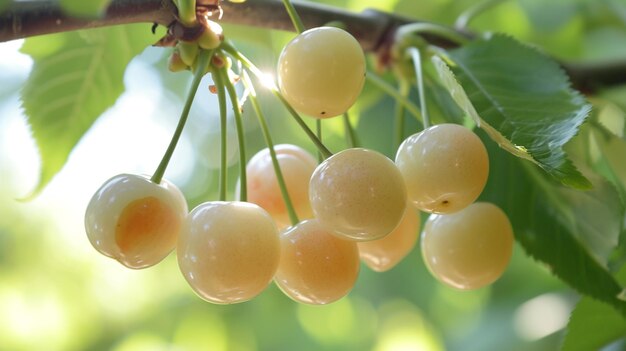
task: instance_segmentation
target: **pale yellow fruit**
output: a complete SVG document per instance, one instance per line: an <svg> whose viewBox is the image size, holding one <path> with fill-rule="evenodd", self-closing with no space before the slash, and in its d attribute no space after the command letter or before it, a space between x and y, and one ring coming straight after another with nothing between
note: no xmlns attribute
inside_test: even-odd
<svg viewBox="0 0 626 351"><path fill-rule="evenodd" d="M276 283L283 292L295 301L310 304L326 304L336 301L349 293L356 281L359 271L359 256L357 247L355 242L343 240L331 234L316 219L302 221L295 226L290 227L281 233L281 258L280 265L274 279Z"/></svg>
<svg viewBox="0 0 626 351"><path fill-rule="evenodd" d="M364 242L359 242L358 245L360 256L363 262L374 271L381 272L389 270L396 265L413 250L418 239L420 227L420 220L419 213L412 208L407 208L399 225L389 234L381 239Z"/></svg>
<svg viewBox="0 0 626 351"><path fill-rule="evenodd" d="M309 188L309 198L316 218L332 232L343 238L359 241L365 241L379 239L392 232L400 222L406 207L406 189L401 175L394 163L385 156L375 151L359 148L354 148L341 151L327 159L318 166L311 177Z"/></svg>
<svg viewBox="0 0 626 351"><path fill-rule="evenodd" d="M187 205L184 196L176 186L164 179L158 185L145 176L126 174L120 174L106 181L92 198L87 207L85 217L85 229L91 244L101 253L115 259L129 268L138 269L151 266L161 261L174 249L184 220L187 214Z"/></svg>
<svg viewBox="0 0 626 351"><path fill-rule="evenodd" d="M252 299L263 291L268 285L277 269L280 257L280 243L277 229L269 214L257 205L243 202L215 202L202 203L191 211L184 225L178 244L177 251L179 267L188 283L199 296L212 303L227 304L242 302Z"/></svg>
<svg viewBox="0 0 626 351"><path fill-rule="evenodd" d="M456 213L444 215L431 215L424 227L421 239L421 247L424 260L432 274L442 282L452 287L460 289L476 289L492 283L503 274L511 258L514 238L512 227L506 214L498 207L490 203L477 202Z"/></svg>
<svg viewBox="0 0 626 351"><path fill-rule="evenodd" d="M280 90L285 98L296 111L317 118L327 118L343 114L354 104L362 89L364 82L366 69L364 53L356 39L349 33L341 29L333 27L319 27L305 31L296 37L284 47L278 61L277 77Z"/></svg>
<svg viewBox="0 0 626 351"><path fill-rule="evenodd" d="M431 127L406 139L398 149L395 161L403 176L406 184L409 200L420 210L433 213L450 213L459 211L475 201L481 193L487 181L489 170L489 163L487 151L483 143L472 131L462 126L454 124L439 124Z"/></svg>
<svg viewBox="0 0 626 351"><path fill-rule="evenodd" d="M287 209L280 190L270 155L269 149L265 148L253 156L247 164L247 201L257 204L266 210L275 220L279 229L291 225ZM309 180L317 165L317 160L307 151L297 146L288 144L281 144L274 147L279 165L292 203L299 219L307 219L312 217L312 211L309 201L308 192ZM237 193L240 187L237 186Z"/></svg>

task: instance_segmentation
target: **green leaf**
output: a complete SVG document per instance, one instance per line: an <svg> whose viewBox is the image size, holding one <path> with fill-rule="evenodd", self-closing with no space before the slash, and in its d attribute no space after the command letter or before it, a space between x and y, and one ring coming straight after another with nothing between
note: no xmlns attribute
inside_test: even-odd
<svg viewBox="0 0 626 351"><path fill-rule="evenodd" d="M112 0L60 0L59 2L64 11L68 14L73 16L78 17L94 18L99 17L104 14L104 12L111 1Z"/></svg>
<svg viewBox="0 0 626 351"><path fill-rule="evenodd" d="M124 89L123 78L125 68L132 58L155 40L150 32L150 28L144 25L132 25L65 33L26 39L21 51L32 56L34 62L33 69L21 93L21 100L40 153L42 166L39 182L31 196L40 192L65 163L72 149L97 118L108 108L113 105Z"/></svg>
<svg viewBox="0 0 626 351"><path fill-rule="evenodd" d="M608 345L617 340L626 338L626 319L610 306L606 304L584 296L579 302L571 314L566 336L561 349L563 351L577 351L598 350ZM626 270L622 270L622 277Z"/></svg>
<svg viewBox="0 0 626 351"><path fill-rule="evenodd" d="M461 108L474 118L477 124L488 132L493 139L514 155L531 160L564 184L575 188L586 189L590 188L590 182L580 173L566 156L562 148L576 133L590 111L590 107L581 95L571 89L569 81L558 64L535 50L521 44L506 36L495 35L489 38L477 40L463 47L448 52L452 71L448 70L442 60L435 57L434 61L443 82Z"/></svg>
<svg viewBox="0 0 626 351"><path fill-rule="evenodd" d="M621 200L623 208L626 203L626 165L623 158L626 157L626 142L618 136L605 129L602 124L596 123L581 130L581 137L588 137L590 155L589 157L591 165L595 170L609 181L615 188L618 195ZM612 255L610 265L618 267L626 263L626 215L623 211L621 217L621 234L618 246Z"/></svg>
<svg viewBox="0 0 626 351"><path fill-rule="evenodd" d="M626 303L619 298L622 288L605 266L598 261L597 254L591 254L585 243L599 236L599 240L609 242L608 246L614 245L619 235L619 216L621 212L610 209L618 203L617 194L611 194L609 186L604 180L594 179L595 190L587 192L576 191L566 188L527 163L504 152L492 143L486 143L489 153L491 166L488 183L480 200L490 201L500 206L509 216L513 226L516 239L530 256L546 264L552 273L567 283L580 293L608 303L626 315ZM584 218L578 218L584 214Z"/></svg>
<svg viewBox="0 0 626 351"><path fill-rule="evenodd" d="M598 350L611 343L626 336L626 319L610 306L604 303L585 297L576 306L571 316L566 337L563 344L562 351L577 351Z"/></svg>
<svg viewBox="0 0 626 351"><path fill-rule="evenodd" d="M613 134L625 140L626 140L626 89L622 88L610 91L606 91L601 95L594 99L594 105L597 116L598 122L601 125Z"/></svg>

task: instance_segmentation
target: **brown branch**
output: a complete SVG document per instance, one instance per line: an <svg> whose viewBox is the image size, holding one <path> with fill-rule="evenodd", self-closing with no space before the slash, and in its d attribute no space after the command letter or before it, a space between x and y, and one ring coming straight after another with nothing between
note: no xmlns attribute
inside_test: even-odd
<svg viewBox="0 0 626 351"><path fill-rule="evenodd" d="M58 2L49 0L15 1L0 15L0 42L33 36L81 29L132 23L156 23L166 26L175 21L176 8L170 0L112 0L104 15L99 18L78 18L65 14L59 6ZM360 13L355 13L329 6L312 3L301 3L295 2L294 5L307 28L317 27L332 21L344 22L347 30L354 35L366 51L378 52L390 44L397 27L417 20L374 10L366 10ZM223 14L221 22L269 29L294 31L293 26L281 0L249 0L243 3L222 2ZM573 83L574 87L586 93L592 93L603 87L626 83L626 63L619 62L605 65L563 64ZM427 35L424 39L433 44L444 47L454 47L454 43L435 35Z"/></svg>
<svg viewBox="0 0 626 351"><path fill-rule="evenodd" d="M0 14L0 42L32 36L62 32L80 29L142 22L155 23L166 26L175 20L176 7L168 0L113 0L102 18L77 18L64 14L58 3L49 0L15 1L4 13ZM397 26L415 21L415 20L374 10L367 10L360 13L350 12L334 7L311 3L293 3L307 28L318 27L332 21L338 21L346 24L348 31L354 35L366 51L375 51L387 37ZM222 2L223 16L220 22L277 30L294 31L293 26L281 0L258 1L249 0L241 3ZM431 35L428 40L443 46L451 46L450 42Z"/></svg>
<svg viewBox="0 0 626 351"><path fill-rule="evenodd" d="M58 2L47 0L26 1L12 2L10 6L0 14L0 42L39 35L70 31L81 29L115 25L146 22L167 25L173 21L176 9L170 0L113 0L101 18L82 18L74 17L63 12Z"/></svg>

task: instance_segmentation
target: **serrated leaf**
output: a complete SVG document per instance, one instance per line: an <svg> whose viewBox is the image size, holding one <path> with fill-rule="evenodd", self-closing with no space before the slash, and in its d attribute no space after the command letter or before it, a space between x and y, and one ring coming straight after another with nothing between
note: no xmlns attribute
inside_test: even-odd
<svg viewBox="0 0 626 351"><path fill-rule="evenodd" d="M27 82L21 92L21 100L41 156L41 171L39 181L31 196L40 192L65 163L72 149L97 118L108 108L113 105L124 89L123 78L125 68L132 58L155 40L150 32L150 28L144 25L131 25L89 30L81 32L71 32L27 39L21 51L30 55L34 61L33 68ZM38 45L45 42L53 43L42 48Z"/></svg>
<svg viewBox="0 0 626 351"><path fill-rule="evenodd" d="M567 335L562 346L562 351L578 351L599 350L603 347L619 339L626 337L626 319L610 306L599 301L586 297L581 300L576 306L570 318Z"/></svg>
<svg viewBox="0 0 626 351"><path fill-rule="evenodd" d="M597 188L588 193L567 189L524 161L514 157L498 148L492 143L486 143L490 158L490 168L489 181L480 200L490 201L499 205L510 216L516 239L530 256L547 265L551 272L582 294L587 295L610 304L626 316L626 303L618 297L623 289L608 270L589 250L581 238L592 240L598 234L603 235L603 240L614 242L619 235L619 230L613 228L620 220L614 216L600 217L616 200L602 190L607 184L600 180L593 179ZM598 219L584 224L577 216L588 210L587 219L598 215ZM589 196L596 197L592 203L587 202Z"/></svg>
<svg viewBox="0 0 626 351"><path fill-rule="evenodd" d="M588 179L592 179L593 189L585 192L578 191L563 187L551 187L545 191L550 193L553 204L557 201L562 204L568 204L558 211L564 217L568 217L564 223L572 234L576 236L598 262L605 265L613 249L617 246L621 229L621 220L624 214L624 209L616 188L609 182L599 177L590 175Z"/></svg>
<svg viewBox="0 0 626 351"><path fill-rule="evenodd" d="M610 132L626 141L626 89L622 88L609 92L604 92L601 96L594 98L594 107L596 107L598 122L600 124Z"/></svg>
<svg viewBox="0 0 626 351"><path fill-rule="evenodd" d="M626 157L626 142L622 139L604 128L601 124L593 124L582 130L583 136L588 137L593 153L590 158L593 167L596 171L607 179L615 188L618 195L621 200L623 208L626 203L626 164L623 162ZM626 262L626 215L622 211L621 229L621 233L618 247L615 250L611 258L610 265L619 267Z"/></svg>
<svg viewBox="0 0 626 351"><path fill-rule="evenodd" d="M64 12L75 17L96 18L102 15L111 1L112 0L87 0L89 1L81 0L60 0L59 2Z"/></svg>
<svg viewBox="0 0 626 351"><path fill-rule="evenodd" d="M626 318L607 304L585 297L580 300L571 314L567 329L567 333L562 346L561 351L577 351L598 350L620 339L626 338ZM626 270L622 270L619 276L625 276Z"/></svg>
<svg viewBox="0 0 626 351"><path fill-rule="evenodd" d="M590 107L581 95L571 89L569 81L557 63L529 47L525 46L506 36L495 35L487 39L477 40L461 48L448 51L452 66L449 71L441 59L434 59L443 83L450 91L460 107L473 117L478 125L487 131L492 138L508 151L519 157L531 159L551 175L564 184L575 188L588 189L590 184L565 155L563 147L576 133L590 111Z"/></svg>

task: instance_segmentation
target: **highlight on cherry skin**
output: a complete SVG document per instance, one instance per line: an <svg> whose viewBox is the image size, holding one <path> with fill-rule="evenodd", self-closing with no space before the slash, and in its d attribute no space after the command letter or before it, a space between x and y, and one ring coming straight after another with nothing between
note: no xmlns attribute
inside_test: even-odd
<svg viewBox="0 0 626 351"><path fill-rule="evenodd" d="M353 287L357 279L359 271L359 253L355 242L341 239L331 233L315 219L301 221L296 225L288 228L281 233L281 255L280 264L274 279L277 286L288 296L298 302L317 305L326 304L336 301L348 294Z"/></svg>
<svg viewBox="0 0 626 351"><path fill-rule="evenodd" d="M85 227L88 238L96 250L130 268L137 269L152 266L164 259L175 247L179 234L188 211L186 200L178 188L166 180L162 180L160 184L153 183L148 176L128 174L120 174L106 181L92 197L87 207L85 215Z"/></svg>
<svg viewBox="0 0 626 351"><path fill-rule="evenodd" d="M409 137L402 143L397 152L395 162L403 176L406 184L409 200L420 210L432 213L451 213L461 210L475 201L481 193L487 181L489 170L489 163L487 151L479 137L470 130L462 126L454 124L438 124Z"/></svg>
<svg viewBox="0 0 626 351"><path fill-rule="evenodd" d="M452 287L465 290L477 289L493 283L503 274L511 258L514 240L512 227L507 216L500 208L493 204L484 202L477 202L456 213L444 215L431 215L425 224L421 239L422 256L431 273L440 281Z"/></svg>
<svg viewBox="0 0 626 351"><path fill-rule="evenodd" d="M279 88L285 98L297 112L317 118L328 118L343 114L352 106L360 94L364 84L366 71L365 57L362 49L357 40L349 33L341 29L333 27L318 27L305 31L297 36L283 48L278 60L277 75Z"/></svg>
<svg viewBox="0 0 626 351"><path fill-rule="evenodd" d="M358 247L361 259L368 267L377 272L382 272L387 271L393 268L413 250L418 239L421 224L419 213L410 205L406 210L399 225L389 234L381 239L364 242L358 242Z"/></svg>
<svg viewBox="0 0 626 351"><path fill-rule="evenodd" d="M309 196L312 208L316 218L331 232L344 239L363 241L379 239L390 233L396 228L403 216L407 203L406 190L402 176L393 162L385 156L375 151L361 148L354 148L344 150L328 158L317 167L310 180L309 189Z"/></svg>
<svg viewBox="0 0 626 351"><path fill-rule="evenodd" d="M219 304L229 304L247 301L261 293L271 281L278 267L280 256L280 242L277 228L269 214L260 207L251 203L214 201L200 204L190 212L185 222L178 242L177 253L179 267L184 277L195 292L206 301Z"/></svg>
<svg viewBox="0 0 626 351"><path fill-rule="evenodd" d="M268 147L253 156L247 164L247 201L254 203L265 209L274 219L279 229L285 228L291 224L286 205L281 193ZM291 201L298 216L302 219L313 218L312 210L309 202L308 191L309 180L318 163L316 159L307 151L298 146L289 144L278 144L274 148ZM239 197L239 184L236 188L235 198Z"/></svg>

